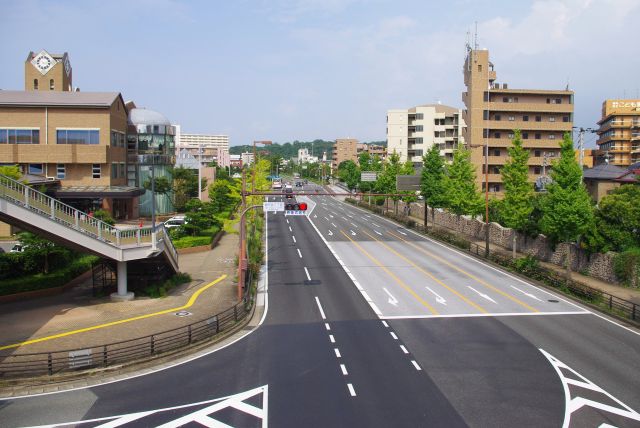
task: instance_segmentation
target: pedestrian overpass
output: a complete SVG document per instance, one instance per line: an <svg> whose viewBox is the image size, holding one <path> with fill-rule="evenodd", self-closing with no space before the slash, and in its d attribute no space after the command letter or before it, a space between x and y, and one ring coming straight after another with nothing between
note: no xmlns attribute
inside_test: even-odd
<svg viewBox="0 0 640 428"><path fill-rule="evenodd" d="M173 272L178 272L178 254L169 237L166 229L161 224L154 233L151 227L134 227L125 229L112 226L30 187L0 174L0 220L36 234L66 247L94 254L117 262L117 293L112 294L112 299L125 300L133 298L133 294L127 291L127 262L142 259L153 259L160 263L166 263Z"/></svg>

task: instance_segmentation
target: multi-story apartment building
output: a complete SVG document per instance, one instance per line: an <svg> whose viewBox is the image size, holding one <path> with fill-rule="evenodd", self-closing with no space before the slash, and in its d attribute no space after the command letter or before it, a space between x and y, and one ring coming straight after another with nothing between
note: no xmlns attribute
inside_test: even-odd
<svg viewBox="0 0 640 428"><path fill-rule="evenodd" d="M530 151L529 168L529 179L533 182L550 168L543 168L559 155L559 144L565 132L571 132L573 123L573 90L510 89L507 84L496 83L496 72L493 65L489 60L489 51L468 49L463 72L467 91L461 95L466 109L463 114L463 119L467 126L463 131L464 142L472 149L472 161L476 166L478 188L485 189L484 150L488 146L488 191L500 194L504 191L500 170L508 158L507 150L511 145L515 128L521 130L524 147Z"/></svg>
<svg viewBox="0 0 640 428"><path fill-rule="evenodd" d="M240 154L241 158L241 162L242 160L241 166L243 166L253 164L254 160L254 156L252 152L244 152Z"/></svg>
<svg viewBox="0 0 640 428"><path fill-rule="evenodd" d="M176 132L176 154L185 148L193 156L202 161L203 165L207 165L213 161L222 167L226 167L230 166L229 148L229 137L226 135L192 134L182 133L180 125L174 125Z"/></svg>
<svg viewBox="0 0 640 428"><path fill-rule="evenodd" d="M597 131L598 135L596 157L596 164L608 163L619 166L627 166L640 161L640 100L625 100L607 100L603 102L602 111L602 117L598 123L599 127Z"/></svg>
<svg viewBox="0 0 640 428"><path fill-rule="evenodd" d="M435 143L440 149L441 155L449 161L452 160L453 151L459 143L464 143L462 136L462 131L465 126L462 116L462 110L439 104L432 104L414 107L409 109L401 109L387 110L387 131L388 153L397 152L402 162L409 160L416 166L422 166L422 157Z"/></svg>
<svg viewBox="0 0 640 428"><path fill-rule="evenodd" d="M312 156L310 153L308 148L302 148L298 150L297 164L310 163L317 163L319 159L318 158L317 156Z"/></svg>
<svg viewBox="0 0 640 428"><path fill-rule="evenodd" d="M342 161L351 160L357 164L359 156L362 152L366 152L370 154L370 156L379 156L381 160L385 159L387 154L386 147L378 145L362 143L359 143L357 139L345 138L347 139L337 139L333 146L331 168L335 170Z"/></svg>

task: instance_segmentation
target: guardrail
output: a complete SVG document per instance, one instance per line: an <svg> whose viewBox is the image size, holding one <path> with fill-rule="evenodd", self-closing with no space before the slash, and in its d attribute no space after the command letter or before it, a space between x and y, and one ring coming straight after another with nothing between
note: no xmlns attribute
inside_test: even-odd
<svg viewBox="0 0 640 428"><path fill-rule="evenodd" d="M232 328L249 314L253 303L248 295L243 301L224 311L208 318L188 325L139 338L81 349L73 349L40 353L10 354L0 354L0 379L8 380L23 377L28 377L52 375L94 368L102 368L152 357L159 354L179 349L214 337Z"/></svg>

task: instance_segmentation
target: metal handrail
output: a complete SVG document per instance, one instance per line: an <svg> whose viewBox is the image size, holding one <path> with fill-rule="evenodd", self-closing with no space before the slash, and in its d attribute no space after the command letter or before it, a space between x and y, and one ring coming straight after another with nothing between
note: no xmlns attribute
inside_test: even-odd
<svg viewBox="0 0 640 428"><path fill-rule="evenodd" d="M99 345L83 349L69 349L58 351L35 353L24 353L0 354L0 378L14 378L55 374L115 365L154 356L158 354L175 350L216 336L232 328L250 314L253 301L248 295L245 299L228 309L202 320L183 326L139 338Z"/></svg>

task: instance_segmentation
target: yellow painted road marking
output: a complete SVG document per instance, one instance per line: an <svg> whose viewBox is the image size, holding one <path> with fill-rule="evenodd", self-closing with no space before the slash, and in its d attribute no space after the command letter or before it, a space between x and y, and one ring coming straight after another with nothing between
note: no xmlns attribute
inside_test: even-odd
<svg viewBox="0 0 640 428"><path fill-rule="evenodd" d="M495 287L472 274L464 270L440 257L421 247L412 243L404 238L389 231L391 235L401 240L427 255L443 263L460 272L484 286L498 293L520 305L533 312L538 312L540 311L532 307L513 296Z"/></svg>
<svg viewBox="0 0 640 428"><path fill-rule="evenodd" d="M201 294L209 288L226 278L226 273L215 280L198 289L191 297L185 305L157 312L111 322L94 326L83 328L41 338L29 340L22 342L4 346L0 346L0 350L15 348L26 345L42 342L64 337L117 325L139 320L186 309L193 305Z"/></svg>
<svg viewBox="0 0 640 428"><path fill-rule="evenodd" d="M363 232L367 235L396 255L407 262L445 288L460 298L465 302L472 306L478 310L483 313L488 313L485 309L472 301L437 278L433 274L417 265L409 259L399 253L392 248L373 236L364 230Z"/></svg>
<svg viewBox="0 0 640 428"><path fill-rule="evenodd" d="M408 286L399 278L378 261L377 259L372 256L365 250L355 241L348 236L343 230L340 230L341 233L354 244L355 244L358 249L381 268L399 284L424 306L431 311L434 315L438 315L439 313L436 309L418 295Z"/></svg>

